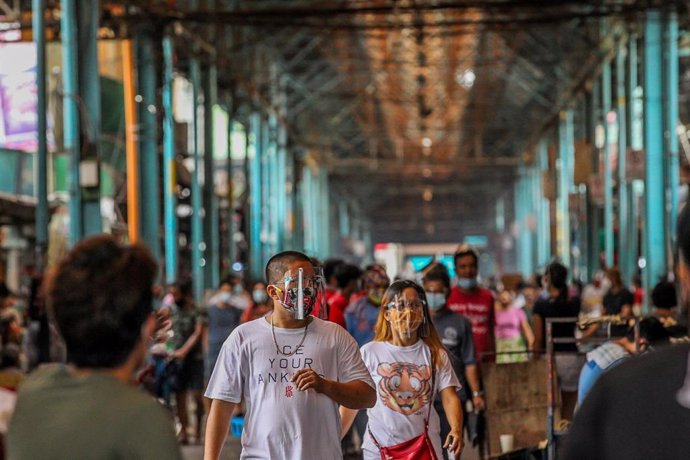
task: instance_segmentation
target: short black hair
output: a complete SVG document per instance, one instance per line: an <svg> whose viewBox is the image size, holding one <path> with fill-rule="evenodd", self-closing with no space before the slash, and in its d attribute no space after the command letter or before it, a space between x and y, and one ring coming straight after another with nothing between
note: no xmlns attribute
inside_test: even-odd
<svg viewBox="0 0 690 460"><path fill-rule="evenodd" d="M361 277L362 273L361 269L355 265L349 264L342 264L337 266L334 273L337 283L339 289L344 289L351 281L355 281Z"/></svg>
<svg viewBox="0 0 690 460"><path fill-rule="evenodd" d="M86 239L76 245L58 265L49 280L47 288L49 313L66 345L68 361L81 368L114 368L125 362L141 338L141 328L153 310L153 286L158 266L148 249L138 244L127 246L119 243L110 235L101 235Z"/></svg>
<svg viewBox="0 0 690 460"><path fill-rule="evenodd" d="M423 279L422 278L423 283L430 281L438 281L442 282L444 286L449 290L451 286L450 276L447 269L443 264L439 263L435 263L428 267L424 272Z"/></svg>
<svg viewBox="0 0 690 460"><path fill-rule="evenodd" d="M461 244L457 249L454 255L454 264L457 265L458 259L465 256L469 255L473 257L476 265L478 265L479 261L479 257L477 251L471 246L467 244Z"/></svg>
<svg viewBox="0 0 690 460"><path fill-rule="evenodd" d="M641 320L639 324L640 333L640 337L647 340L651 345L661 345L669 343L670 334L668 331L658 319L654 317L649 317ZM626 336L630 341L634 341L634 327L630 327Z"/></svg>
<svg viewBox="0 0 690 460"><path fill-rule="evenodd" d="M324 278L327 283L334 275L335 277L336 270L339 266L344 264L344 260L340 259L331 258L324 261L323 266Z"/></svg>
<svg viewBox="0 0 690 460"><path fill-rule="evenodd" d="M652 303L655 308L671 309L677 305L676 289L674 284L668 281L660 281L653 289L651 295Z"/></svg>
<svg viewBox="0 0 690 460"><path fill-rule="evenodd" d="M274 284L280 281L287 271L290 263L297 261L302 261L312 263L312 260L306 255L297 251L283 251L272 256L267 263L265 270L265 274L268 284Z"/></svg>
<svg viewBox="0 0 690 460"><path fill-rule="evenodd" d="M567 291L568 269L562 264L558 262L552 262L547 266L545 275L547 275L549 280L549 284L557 289L561 291L561 295L566 295Z"/></svg>

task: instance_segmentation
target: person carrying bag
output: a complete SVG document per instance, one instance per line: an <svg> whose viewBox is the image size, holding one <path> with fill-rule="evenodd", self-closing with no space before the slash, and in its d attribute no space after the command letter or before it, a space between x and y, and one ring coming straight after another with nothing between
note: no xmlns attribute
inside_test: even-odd
<svg viewBox="0 0 690 460"><path fill-rule="evenodd" d="M377 323L374 341L362 346L362 357L376 384L377 392L377 401L375 406L367 411L369 422L363 444L363 456L365 460L439 460L445 457L444 448L458 458L463 448L461 403L456 391L460 385L451 365L450 360L430 320L424 290L412 281L399 281L392 284L385 293ZM439 417L432 405L437 391L452 428L445 440L441 441ZM341 423L346 434L357 412L341 406Z"/></svg>

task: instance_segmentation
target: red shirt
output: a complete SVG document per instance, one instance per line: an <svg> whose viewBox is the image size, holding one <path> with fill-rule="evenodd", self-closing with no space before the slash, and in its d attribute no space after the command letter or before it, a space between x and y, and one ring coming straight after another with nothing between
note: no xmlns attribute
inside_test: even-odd
<svg viewBox="0 0 690 460"><path fill-rule="evenodd" d="M447 302L448 307L453 311L467 317L470 321L472 326L472 332L476 355L479 361L482 352L494 352L493 332L495 323L494 310L494 299L491 291L481 288L476 289L470 292L463 291L457 287L453 287Z"/></svg>
<svg viewBox="0 0 690 460"><path fill-rule="evenodd" d="M348 305L348 300L340 292L336 292L328 301L329 307L329 316L328 320L340 325L344 328L346 328L346 324L344 312Z"/></svg>

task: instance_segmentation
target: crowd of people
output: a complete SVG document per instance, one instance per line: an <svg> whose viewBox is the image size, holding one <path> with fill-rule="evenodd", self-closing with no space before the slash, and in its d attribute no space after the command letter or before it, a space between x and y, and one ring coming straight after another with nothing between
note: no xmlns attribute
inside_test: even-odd
<svg viewBox="0 0 690 460"><path fill-rule="evenodd" d="M24 297L0 284L0 390L20 395L8 437L11 458L41 458L56 445L68 448L63 427L40 443L29 444L27 436L49 406L60 405L54 424L76 419L79 427L104 407L132 415L138 421L125 430L126 421L111 413L111 422L129 435L143 424L159 426L158 442L128 452L127 458L176 458L170 440L183 444L205 442L206 459L219 458L232 415L244 414L243 455L270 458L342 458L343 452L371 459L413 448L440 458L458 458L468 440L472 446L483 446L482 411L486 408L481 363L510 364L543 358L547 346L546 325L549 318L573 318L571 322L554 322L551 336L570 340L552 344L563 418L570 419L602 376L640 353L667 345L672 337L688 336L686 321L679 315L675 283L662 279L649 294L656 311L650 318L638 318L645 294L637 284L626 288L616 267L601 271L585 286L570 278L568 268L556 261L528 279L480 280L479 255L471 246L460 245L454 255L454 275L441 262L432 262L409 280L391 280L384 266L373 264L362 268L340 260L319 261L292 250L274 255L266 266L265 279L249 283L239 275L228 275L200 306L193 299L191 279L183 279L165 289L154 286L156 267L148 252L140 246L123 246L107 235L80 242L44 282L35 279ZM98 423L77 437L83 449L100 449L117 440L98 431ZM160 402L153 406L130 387L133 375L136 382ZM38 368L27 380L25 374L46 360L68 364ZM319 427L319 437L307 435L305 426ZM97 396L87 404L75 404L89 393ZM174 420L177 428L173 435L164 426Z"/></svg>

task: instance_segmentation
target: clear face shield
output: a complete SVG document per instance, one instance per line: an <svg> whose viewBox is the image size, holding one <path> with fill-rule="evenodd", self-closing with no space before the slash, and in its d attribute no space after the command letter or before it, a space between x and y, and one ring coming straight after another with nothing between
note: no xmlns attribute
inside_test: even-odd
<svg viewBox="0 0 690 460"><path fill-rule="evenodd" d="M423 325L425 319L423 310L426 308L424 301L417 298L411 299L407 299L400 296L395 296L393 300L386 305L388 312L388 319L392 328L396 330L398 334L408 339L412 338L417 330Z"/></svg>
<svg viewBox="0 0 690 460"><path fill-rule="evenodd" d="M325 282L322 268L318 267L311 268L300 268L286 272L281 283L276 286L280 293L280 302L283 307L292 313L294 318L302 320L311 315L324 319L328 319L328 309L325 300Z"/></svg>

